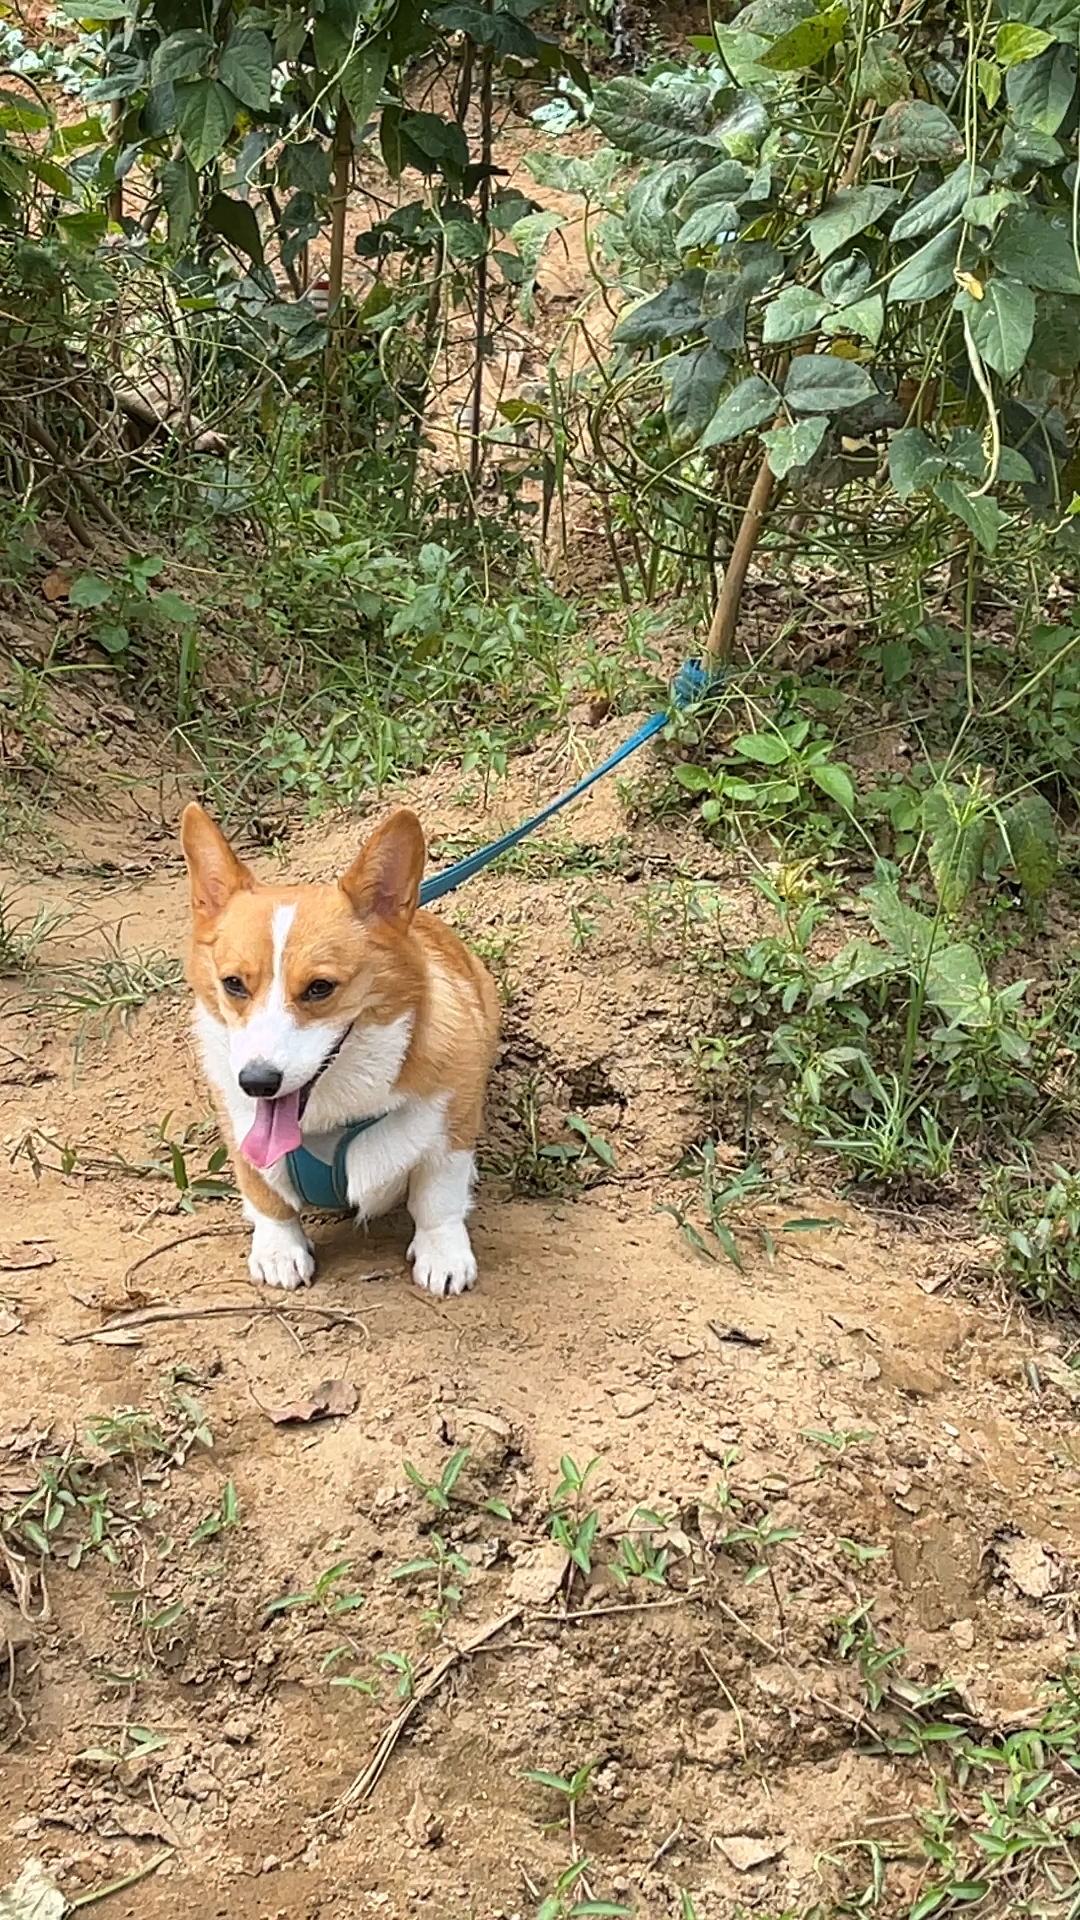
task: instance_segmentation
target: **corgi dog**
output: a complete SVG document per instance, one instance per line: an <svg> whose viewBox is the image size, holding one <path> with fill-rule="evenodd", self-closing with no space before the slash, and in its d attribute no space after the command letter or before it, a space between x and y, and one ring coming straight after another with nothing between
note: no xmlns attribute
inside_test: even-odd
<svg viewBox="0 0 1080 1920"><path fill-rule="evenodd" d="M475 1175L475 1149L498 1032L498 998L490 974L441 920L417 908L427 849L418 819L401 809L375 831L337 884L281 886L259 883L200 805L190 804L182 817L181 839L190 881L193 927L186 971L196 999L195 1032L253 1233L249 1266L254 1279L292 1290L312 1280L314 1251L298 1215L303 1202L349 1208L361 1223L406 1202L415 1227L408 1253L416 1282L437 1296L457 1295L474 1284L477 1268L466 1223ZM317 1194L307 1193L298 1168L315 1165Z"/></svg>

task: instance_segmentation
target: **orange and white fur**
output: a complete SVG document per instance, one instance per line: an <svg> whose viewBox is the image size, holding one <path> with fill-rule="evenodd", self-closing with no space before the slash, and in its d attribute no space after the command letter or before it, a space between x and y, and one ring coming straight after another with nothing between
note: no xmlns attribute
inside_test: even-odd
<svg viewBox="0 0 1080 1920"><path fill-rule="evenodd" d="M256 1280L293 1290L311 1280L316 1264L284 1158L309 1134L326 1141L350 1122L378 1114L386 1117L351 1142L345 1159L348 1199L360 1222L385 1213L406 1200L415 1228L409 1252L416 1282L440 1297L470 1288L478 1271L467 1227L485 1088L498 1037L498 998L489 974L445 924L416 907L426 854L422 829L413 813L399 810L375 832L337 885L260 885L201 807L191 804L182 817L182 845L189 872L194 923L187 974L196 998L195 1031L253 1231L249 1269Z"/></svg>

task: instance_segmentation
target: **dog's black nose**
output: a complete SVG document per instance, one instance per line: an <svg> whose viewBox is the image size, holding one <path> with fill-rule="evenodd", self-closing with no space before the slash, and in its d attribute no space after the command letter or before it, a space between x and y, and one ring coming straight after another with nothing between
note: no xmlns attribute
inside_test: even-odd
<svg viewBox="0 0 1080 1920"><path fill-rule="evenodd" d="M283 1076L282 1072L266 1062L256 1061L250 1063L241 1070L238 1076L240 1088L248 1095L255 1098L272 1098L277 1095L281 1087Z"/></svg>

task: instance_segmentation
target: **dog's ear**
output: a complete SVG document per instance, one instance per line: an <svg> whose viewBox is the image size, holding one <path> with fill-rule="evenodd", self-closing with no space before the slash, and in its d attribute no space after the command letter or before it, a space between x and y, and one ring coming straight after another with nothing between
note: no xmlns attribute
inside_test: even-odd
<svg viewBox="0 0 1080 1920"><path fill-rule="evenodd" d="M410 810L398 810L373 834L339 883L359 918L381 920L402 932L406 932L416 910L426 857L425 841L419 821Z"/></svg>
<svg viewBox="0 0 1080 1920"><path fill-rule="evenodd" d="M192 906L197 918L212 918L221 912L236 893L255 886L254 878L250 871L236 856L218 827L198 804L191 803L184 810L181 825L181 843L189 874Z"/></svg>

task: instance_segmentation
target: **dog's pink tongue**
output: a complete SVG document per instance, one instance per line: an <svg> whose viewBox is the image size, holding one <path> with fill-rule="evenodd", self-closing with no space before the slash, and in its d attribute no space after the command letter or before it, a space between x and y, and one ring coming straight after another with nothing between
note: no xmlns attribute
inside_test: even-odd
<svg viewBox="0 0 1080 1920"><path fill-rule="evenodd" d="M262 1169L271 1167L302 1145L302 1135L299 1123L300 1109L300 1090L274 1099L258 1099L255 1122L242 1143L242 1150L249 1162Z"/></svg>

